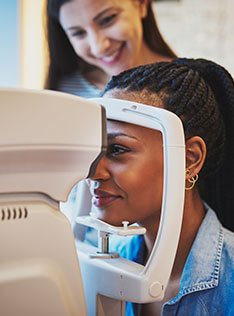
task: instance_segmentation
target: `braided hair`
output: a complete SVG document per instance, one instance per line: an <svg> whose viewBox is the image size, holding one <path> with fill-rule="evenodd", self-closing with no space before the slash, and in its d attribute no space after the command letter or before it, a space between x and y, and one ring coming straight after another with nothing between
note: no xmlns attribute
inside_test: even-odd
<svg viewBox="0 0 234 316"><path fill-rule="evenodd" d="M220 220L224 226L234 231L234 209L232 201L232 197L234 197L234 188L232 181L234 174L234 168L231 167L234 160L234 135L232 128L234 125L234 82L230 74L221 66L213 62L202 59L193 59L179 58L169 62L163 62L140 66L139 67L127 70L116 76L112 77L103 94L112 89L120 89L129 92L139 92L144 100L152 99L155 94L162 99L164 108L173 112L181 118L183 125L186 139L196 135L201 137L205 141L207 148L207 154L204 165L200 174L199 189L201 196L215 211Z"/></svg>

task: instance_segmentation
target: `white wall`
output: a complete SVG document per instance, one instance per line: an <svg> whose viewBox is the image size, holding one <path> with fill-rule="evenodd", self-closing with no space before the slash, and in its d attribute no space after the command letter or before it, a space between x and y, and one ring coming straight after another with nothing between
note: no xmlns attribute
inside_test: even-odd
<svg viewBox="0 0 234 316"><path fill-rule="evenodd" d="M20 83L21 87L28 88L39 89L43 88L44 82L45 73L44 71L46 63L45 39L44 34L44 20L42 16L44 5L44 0L19 0L20 21L19 25L20 31L20 62L21 66L20 75Z"/></svg>
<svg viewBox="0 0 234 316"><path fill-rule="evenodd" d="M180 57L204 58L213 60L222 65L234 76L234 20L233 16L234 10L234 0L182 0L178 1L166 1L154 3L154 8L159 26L162 33L170 45Z"/></svg>

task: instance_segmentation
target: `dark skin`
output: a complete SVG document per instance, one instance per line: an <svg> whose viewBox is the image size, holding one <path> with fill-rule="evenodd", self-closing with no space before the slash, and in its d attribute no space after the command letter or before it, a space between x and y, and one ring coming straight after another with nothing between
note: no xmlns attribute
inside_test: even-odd
<svg viewBox="0 0 234 316"><path fill-rule="evenodd" d="M157 302L148 304L143 304L141 315L161 315L161 309L163 304L178 294L180 285L180 281L184 266L199 228L204 218L205 213L202 201L196 186L191 190L185 190L185 197L183 219L180 238L175 260L164 298L161 302ZM191 179L201 172L206 156L206 145L202 138L198 136L194 136L186 140L186 169L190 171L186 175L186 179ZM155 212L151 206L146 208L147 216L144 214L138 213L136 221L148 230L144 237L147 249L147 258L150 254L158 231L160 215L160 202L155 203ZM156 106L163 108L163 101L157 96L150 99L149 94L142 95L141 92L133 92L129 93L116 89L106 93L105 97L129 100ZM117 183L121 186L121 182L118 183L119 175L117 169L112 168L113 163L109 159L104 157L96 174L96 179L104 175L107 178L103 178L102 182L108 189L108 183ZM150 147L156 146L161 147L156 144L161 140L156 140L153 135L151 141L145 129L142 129L142 136L140 129L136 127L136 137L138 137L139 144L143 143L145 147L144 137L146 137ZM123 129L128 134L128 128L114 120L110 126L111 134L117 128L119 133ZM127 195L131 196L131 187L125 190ZM114 211L114 207L109 206L109 214ZM129 129L130 135L133 128L131 123ZM187 180L186 187L190 187L191 183ZM153 172L158 172L152 163ZM125 211L131 214L131 210L128 210L128 204ZM159 180L155 185L163 185ZM161 168L160 159L156 162ZM143 156L140 156L140 162ZM121 202L124 203L124 197ZM123 189L125 184L123 181ZM125 162L128 163L128 158ZM112 213L116 216L115 212Z"/></svg>
<svg viewBox="0 0 234 316"><path fill-rule="evenodd" d="M154 315L155 316L161 315L161 309L163 304L177 295L180 288L180 280L182 275L183 269L199 228L205 215L204 208L198 191L196 186L191 190L185 192L184 212L181 233L178 247L172 271L165 294L164 298L161 302L157 302L148 304L143 304L141 315L146 316ZM200 171L205 159L206 150L206 146L203 140L199 137L195 136L187 140L186 145L186 167L190 170L190 174L185 178L190 179ZM152 228L145 236L145 240L148 252L150 255L156 236L155 232ZM186 187L192 186L190 182L186 181Z"/></svg>

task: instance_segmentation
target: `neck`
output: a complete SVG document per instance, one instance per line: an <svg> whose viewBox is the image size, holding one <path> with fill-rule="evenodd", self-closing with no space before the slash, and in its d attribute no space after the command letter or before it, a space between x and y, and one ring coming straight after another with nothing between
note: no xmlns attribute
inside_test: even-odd
<svg viewBox="0 0 234 316"><path fill-rule="evenodd" d="M159 62L168 62L172 61L172 59L174 58L163 55L157 52L152 50L144 41L143 44L141 51L141 60L140 64L145 65L143 64L147 64Z"/></svg>
<svg viewBox="0 0 234 316"><path fill-rule="evenodd" d="M107 86L106 85L111 78L111 76L107 74L101 69L88 64L83 61L82 60L79 64L79 68L83 77L91 84L97 88L101 90L105 90L103 89Z"/></svg>

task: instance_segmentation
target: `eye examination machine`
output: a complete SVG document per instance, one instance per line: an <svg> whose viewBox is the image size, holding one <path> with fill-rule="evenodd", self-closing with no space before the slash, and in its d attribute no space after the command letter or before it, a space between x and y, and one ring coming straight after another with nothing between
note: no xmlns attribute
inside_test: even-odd
<svg viewBox="0 0 234 316"><path fill-rule="evenodd" d="M92 174L105 146L105 118L103 108L95 103L69 95L47 91L15 90L2 90L0 92L0 197L0 316L7 316L37 316L41 315L56 316L74 315L81 316L87 315L86 306L82 282L72 230L67 219L59 210L59 201L66 201L69 192L76 182Z"/></svg>
<svg viewBox="0 0 234 316"><path fill-rule="evenodd" d="M67 315L87 316L125 316L125 302L144 303L162 300L172 269L179 239L183 212L185 175L185 151L183 127L179 118L169 111L123 100L101 98L89 100L58 92L9 89L1 89L0 94L0 130L0 300L0 314L4 316L50 315L63 316ZM163 137L164 171L162 207L159 231L151 254L145 266L120 257L109 250L109 238L112 234L122 238L136 234L145 234L145 229L135 224L128 226L126 221L122 227L116 227L101 221L95 217L95 210L91 209L90 196L85 185L79 194L81 200L76 220L81 231L76 242L70 224L66 216L60 211L59 202L65 202L71 189L79 181L92 175L106 148L106 118L127 122L161 131ZM84 226L90 227L98 231L98 247L83 242L85 234Z"/></svg>

